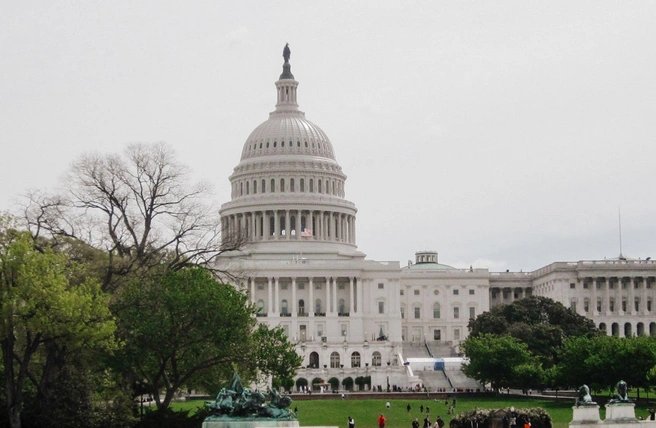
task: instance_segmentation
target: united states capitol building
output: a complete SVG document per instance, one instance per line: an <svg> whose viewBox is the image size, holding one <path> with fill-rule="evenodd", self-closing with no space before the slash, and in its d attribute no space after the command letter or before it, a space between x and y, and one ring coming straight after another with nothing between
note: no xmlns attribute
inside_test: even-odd
<svg viewBox="0 0 656 428"><path fill-rule="evenodd" d="M335 147L321 128L306 119L298 104L298 87L287 54L282 72L276 83L276 104L268 119L254 129L244 143L240 161L229 178L231 185L231 200L223 205L220 211L224 236L239 234L249 241L242 251L225 254L220 261L223 268L239 273L244 288L257 308L259 322L282 327L303 358L303 368L296 374L309 380L316 378L371 376L373 385L392 384L407 387L422 381L433 386L470 387L471 380L462 379L454 372L446 382L440 376L407 364L408 359L457 357L459 343L467 337L469 320L490 308L533 295L548 297L591 319L603 332L617 336L656 335L656 311L654 305L656 282L656 262L649 260L630 260L622 258L595 261L555 262L533 272L491 272L486 269L459 269L440 263L436 251L417 251L413 262L381 261L369 260L357 247L357 205L346 197L346 176L336 159Z"/></svg>

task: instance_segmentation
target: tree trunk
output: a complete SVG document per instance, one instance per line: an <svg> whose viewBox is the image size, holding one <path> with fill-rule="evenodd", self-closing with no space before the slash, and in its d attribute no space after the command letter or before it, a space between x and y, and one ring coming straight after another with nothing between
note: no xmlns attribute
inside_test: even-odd
<svg viewBox="0 0 656 428"><path fill-rule="evenodd" d="M3 357L5 384L5 392L6 396L8 417L11 428L21 428L22 387L16 384L16 380L14 370L13 354L15 338L11 335L4 338L1 343Z"/></svg>

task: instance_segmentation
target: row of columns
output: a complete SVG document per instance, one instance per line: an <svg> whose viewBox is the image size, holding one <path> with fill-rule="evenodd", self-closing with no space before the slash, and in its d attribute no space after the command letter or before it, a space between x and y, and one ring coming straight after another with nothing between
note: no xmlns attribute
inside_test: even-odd
<svg viewBox="0 0 656 428"><path fill-rule="evenodd" d="M647 305L648 299L652 297L653 292L649 292L649 286L655 283L656 277L629 277L627 282L623 277L608 277L594 278L588 277L581 281L585 287L586 283L591 290L591 303L595 312L602 313L608 313L623 312L627 314L645 314L649 312ZM597 302L600 297L602 300L601 311L597 311ZM626 308L622 308L622 301L626 298ZM635 306L636 298L638 299L639 306L637 311ZM614 302L614 308L610 307L611 298ZM623 284L627 286L626 293L623 288ZM636 294L636 286L639 291Z"/></svg>
<svg viewBox="0 0 656 428"><path fill-rule="evenodd" d="M305 306L305 310L301 315L315 316L315 298L325 297L325 302L321 309L326 316L333 315L338 315L338 283L338 278L327 277L323 278L304 278L302 283L308 285L308 292L299 293L297 289L300 282L296 277L286 278L291 286L291 316L295 317L299 315L299 300L307 298L309 304ZM267 287L267 305L266 309L269 316L278 316L281 311L281 302L280 293L281 277L267 277L266 281ZM363 292L360 278L348 277L348 297L348 308L349 314L360 313L362 310ZM248 278L251 301L254 305L260 298L256 291L256 278ZM325 289L323 293L315 293L315 284L322 284Z"/></svg>
<svg viewBox="0 0 656 428"><path fill-rule="evenodd" d="M355 245L356 241L355 215L332 211L314 210L304 210L274 210L247 212L222 217L223 237L244 234L252 241L272 240L278 241L283 240L298 240L307 239L342 242Z"/></svg>

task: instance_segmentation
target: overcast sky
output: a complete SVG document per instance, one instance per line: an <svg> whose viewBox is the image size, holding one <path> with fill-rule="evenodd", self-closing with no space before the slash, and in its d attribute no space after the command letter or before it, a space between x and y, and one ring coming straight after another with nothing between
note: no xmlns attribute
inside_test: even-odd
<svg viewBox="0 0 656 428"><path fill-rule="evenodd" d="M347 175L346 197L358 206L357 235L359 249L375 260L398 260L404 266L417 250L437 250L443 264L530 271L553 262L611 258L619 256L618 210L621 206L623 254L637 259L656 255L656 1L454 1L400 2L229 1L8 1L4 1L0 18L0 210L13 210L16 197L32 188L54 188L72 161L87 151L117 152L130 142L167 141L198 178L213 183L217 205L230 200L229 176L238 162L246 137L274 109L276 97L274 84L281 72L283 44L290 43L292 70L299 85L299 103L307 118L321 127L331 139L338 161Z"/></svg>

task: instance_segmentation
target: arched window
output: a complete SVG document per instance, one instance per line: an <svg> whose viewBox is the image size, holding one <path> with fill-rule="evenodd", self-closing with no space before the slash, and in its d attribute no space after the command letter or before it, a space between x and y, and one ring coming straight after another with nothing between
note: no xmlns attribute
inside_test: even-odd
<svg viewBox="0 0 656 428"><path fill-rule="evenodd" d="M322 180L318 180L317 185L317 191L318 193L322 193Z"/></svg>
<svg viewBox="0 0 656 428"><path fill-rule="evenodd" d="M257 182L255 179L253 182L253 194L257 194Z"/></svg>
<svg viewBox="0 0 656 428"><path fill-rule="evenodd" d="M639 336L644 336L645 334L644 325L642 322L638 322L636 326L636 335Z"/></svg>
<svg viewBox="0 0 656 428"><path fill-rule="evenodd" d="M599 324L599 330L605 334L607 334L607 328L606 324L602 322L602 323Z"/></svg>
<svg viewBox="0 0 656 428"><path fill-rule="evenodd" d="M246 182L246 194L249 195L250 193L250 182Z"/></svg>
<svg viewBox="0 0 656 428"><path fill-rule="evenodd" d="M624 326L624 337L628 338L632 336L632 324L627 322Z"/></svg>
<svg viewBox="0 0 656 428"><path fill-rule="evenodd" d="M300 192L305 192L305 181L302 177L300 180Z"/></svg>
<svg viewBox="0 0 656 428"><path fill-rule="evenodd" d="M270 187L270 192L273 193L275 192L275 179L271 179L270 182L271 182Z"/></svg>
<svg viewBox="0 0 656 428"><path fill-rule="evenodd" d="M243 196L243 183L244 182L240 183L240 196Z"/></svg>
<svg viewBox="0 0 656 428"><path fill-rule="evenodd" d="M294 178L291 178L290 181L290 192L295 192L295 182Z"/></svg>
<svg viewBox="0 0 656 428"><path fill-rule="evenodd" d="M656 336L656 322L651 322L649 325L649 335L653 337Z"/></svg>
<svg viewBox="0 0 656 428"><path fill-rule="evenodd" d="M378 367L382 365L382 360L380 352L376 351L372 353L372 366L374 367Z"/></svg>
<svg viewBox="0 0 656 428"><path fill-rule="evenodd" d="M300 299L298 302L298 314L300 315L304 315L305 313L305 304L303 299Z"/></svg>
<svg viewBox="0 0 656 428"><path fill-rule="evenodd" d="M284 315L288 314L288 301L284 299L282 300L281 309L281 314Z"/></svg>
<svg viewBox="0 0 656 428"><path fill-rule="evenodd" d="M271 237L272 236L275 236L276 232L275 231L275 218L274 216L270 216L269 218L270 226L269 224L270 230L269 228Z"/></svg>
<svg viewBox="0 0 656 428"><path fill-rule="evenodd" d="M266 180L262 179L261 184L261 192L264 193L266 192L265 181Z"/></svg>
<svg viewBox="0 0 656 428"><path fill-rule="evenodd" d="M318 368L319 366L319 354L316 352L312 352L310 355L310 366L313 368Z"/></svg>
<svg viewBox="0 0 656 428"><path fill-rule="evenodd" d="M339 368L340 364L340 358L339 353L335 352L332 352L330 358L330 367L333 368Z"/></svg>
<svg viewBox="0 0 656 428"><path fill-rule="evenodd" d="M280 179L280 190L281 192L285 192L285 181L284 179Z"/></svg>
<svg viewBox="0 0 656 428"><path fill-rule="evenodd" d="M313 179L310 179L309 182L309 192L312 193L314 192Z"/></svg>
<svg viewBox="0 0 656 428"><path fill-rule="evenodd" d="M433 318L435 319L439 319L440 317L440 304L436 302L435 302L433 306Z"/></svg>
<svg viewBox="0 0 656 428"><path fill-rule="evenodd" d="M355 368L360 367L361 367L361 358L360 353L356 351L351 354L351 367Z"/></svg>
<svg viewBox="0 0 656 428"><path fill-rule="evenodd" d="M262 299L260 299L259 301L258 299L257 306L258 310L257 313L260 314L264 314L264 303Z"/></svg>
<svg viewBox="0 0 656 428"><path fill-rule="evenodd" d="M611 334L616 337L619 336L619 324L617 323L612 323L611 328Z"/></svg>
<svg viewBox="0 0 656 428"><path fill-rule="evenodd" d="M322 308L322 303L321 299L316 299L315 304L315 314L319 314L323 313Z"/></svg>

